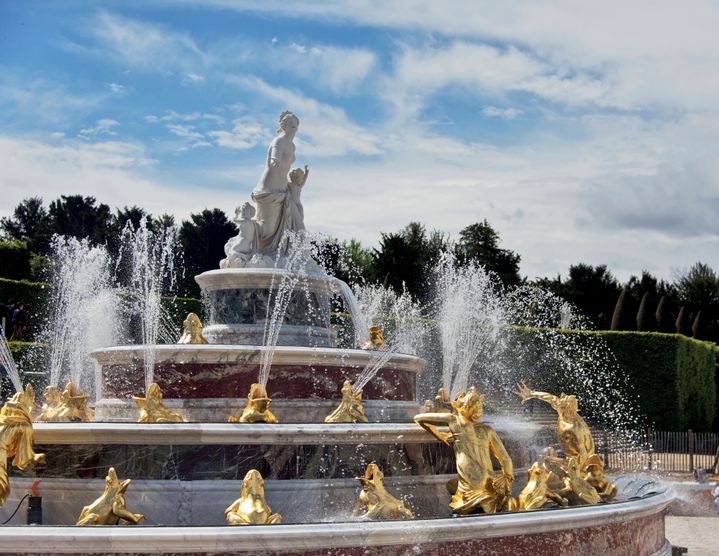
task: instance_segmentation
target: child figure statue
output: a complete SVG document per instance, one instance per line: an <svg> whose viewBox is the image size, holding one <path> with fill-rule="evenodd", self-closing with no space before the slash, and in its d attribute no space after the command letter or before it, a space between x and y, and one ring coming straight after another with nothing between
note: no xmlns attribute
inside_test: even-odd
<svg viewBox="0 0 719 556"><path fill-rule="evenodd" d="M453 494L450 506L457 515L467 515L475 513L491 513L516 509L517 502L511 495L511 488L514 477L512 461L496 431L490 426L478 422L483 412L483 396L478 395L473 386L464 394L459 396L451 403L456 413L422 413L414 417L415 422L434 436L454 449L458 476L456 490L451 480ZM499 464L502 471L499 475L493 471L492 454ZM439 426L448 426L449 432L445 433L435 429Z"/></svg>
<svg viewBox="0 0 719 556"><path fill-rule="evenodd" d="M235 216L233 220L237 225L239 230L238 235L227 241L224 249L227 258L220 260L220 268L242 268L256 251L257 243L257 225L253 218L255 215L255 208L251 203L246 202L235 209Z"/></svg>

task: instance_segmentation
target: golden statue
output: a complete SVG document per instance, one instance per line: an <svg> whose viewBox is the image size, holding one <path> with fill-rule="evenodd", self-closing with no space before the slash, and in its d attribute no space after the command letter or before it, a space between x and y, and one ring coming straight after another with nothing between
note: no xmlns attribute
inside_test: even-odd
<svg viewBox="0 0 719 556"><path fill-rule="evenodd" d="M243 479L241 497L231 504L225 511L226 522L230 525L246 525L251 524L262 525L279 524L282 520L281 514L277 513L272 513L271 509L265 500L264 491L264 481L258 470L250 469Z"/></svg>
<svg viewBox="0 0 719 556"><path fill-rule="evenodd" d="M596 489L603 502L608 502L614 499L618 492L618 486L607 479L604 475L604 466L600 457L595 454L588 459L586 467L586 474L584 479Z"/></svg>
<svg viewBox="0 0 719 556"><path fill-rule="evenodd" d="M166 407L162 402L163 396L162 392L158 384L153 382L149 387L145 398L133 396L135 402L140 410L140 414L137 422L142 423L178 423L185 422L184 418L179 414Z"/></svg>
<svg viewBox="0 0 719 556"><path fill-rule="evenodd" d="M76 386L72 382L68 382L64 390L60 391L57 387L53 386L47 387L43 395L44 402L41 413L37 420L48 422L92 422L94 419L94 413L88 406L89 395L88 397Z"/></svg>
<svg viewBox="0 0 719 556"><path fill-rule="evenodd" d="M566 497L571 505L592 505L601 502L601 498L595 487L584 478L578 459L574 457L566 458L563 468L567 474L564 478L564 487L557 492Z"/></svg>
<svg viewBox="0 0 719 556"><path fill-rule="evenodd" d="M366 350L386 350L383 333L379 326L370 326L369 329L369 333L370 339L362 345L361 349Z"/></svg>
<svg viewBox="0 0 719 556"><path fill-rule="evenodd" d="M208 343L202 334L202 323L197 314L190 312L183 322L183 332L177 344L206 344Z"/></svg>
<svg viewBox="0 0 719 556"><path fill-rule="evenodd" d="M345 380L341 391L342 399L338 407L329 415L324 420L325 423L364 423L368 422L362 403L362 390L354 392L351 384L349 380Z"/></svg>
<svg viewBox="0 0 719 556"><path fill-rule="evenodd" d="M414 517L411 511L399 500L387 492L383 484L384 474L375 463L370 463L367 467L364 476L357 477L362 487L353 515L370 520L395 519L410 519Z"/></svg>
<svg viewBox="0 0 719 556"><path fill-rule="evenodd" d="M10 490L7 465L8 458L13 457L12 466L24 472L36 464L45 463L45 454L34 452L33 447L32 413L35 405L35 394L32 385L28 384L25 389L14 394L4 405L0 410L0 508L4 504L8 497Z"/></svg>
<svg viewBox="0 0 719 556"><path fill-rule="evenodd" d="M549 472L545 466L540 462L536 462L528 469L528 483L521 492L518 499L518 510L534 510L539 509L553 502L561 506L567 505L568 501L548 487L547 483Z"/></svg>
<svg viewBox="0 0 719 556"><path fill-rule="evenodd" d="M102 495L91 504L84 507L76 523L79 526L111 525L126 524L137 525L145 516L141 514L135 514L126 509L124 494L132 480L128 479L119 482L115 469L111 467L105 480L105 487Z"/></svg>
<svg viewBox="0 0 719 556"><path fill-rule="evenodd" d="M456 413L429 413L419 414L414 417L415 422L434 436L454 449L458 476L456 490L452 481L447 485L453 495L450 506L456 514L465 515L482 512L487 513L516 509L516 500L511 497L511 488L514 478L512 462L500 438L492 427L478 422L482 415L483 396L478 395L474 386L451 403ZM498 461L501 468L501 474L497 475L493 470L491 455ZM436 426L449 426L449 433L437 431Z"/></svg>
<svg viewBox="0 0 719 556"><path fill-rule="evenodd" d="M264 423L273 424L279 422L275 415L268 409L272 400L269 398L265 388L260 383L253 383L250 388L247 404L244 409L240 417L232 416L228 417L228 422L233 423Z"/></svg>
<svg viewBox="0 0 719 556"><path fill-rule="evenodd" d="M51 422L57 421L60 412L63 408L63 393L57 386L48 386L43 393L43 403L41 411L36 420L38 421Z"/></svg>
<svg viewBox="0 0 719 556"><path fill-rule="evenodd" d="M611 500L617 493L618 487L605 478L603 460L595 452L595 445L589 426L578 413L578 404L576 396L563 394L556 396L549 393L532 390L524 384L519 383L517 392L523 403L532 398L540 399L550 404L558 414L557 429L557 440L566 458L551 456L544 459L550 467L549 483L553 486L564 485L560 493L565 494L571 504L591 504ZM587 491L587 485L594 487L594 492Z"/></svg>

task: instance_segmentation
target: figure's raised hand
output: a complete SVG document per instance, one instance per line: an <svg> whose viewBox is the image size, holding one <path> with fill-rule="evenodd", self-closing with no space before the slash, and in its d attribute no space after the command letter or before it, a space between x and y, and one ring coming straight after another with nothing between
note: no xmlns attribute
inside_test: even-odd
<svg viewBox="0 0 719 556"><path fill-rule="evenodd" d="M305 165L304 168L304 173L303 182L303 186L306 182L309 174L309 169L308 165Z"/></svg>
<svg viewBox="0 0 719 556"><path fill-rule="evenodd" d="M533 393L531 389L524 383L518 383L518 389L515 393L521 398L522 404L533 397Z"/></svg>

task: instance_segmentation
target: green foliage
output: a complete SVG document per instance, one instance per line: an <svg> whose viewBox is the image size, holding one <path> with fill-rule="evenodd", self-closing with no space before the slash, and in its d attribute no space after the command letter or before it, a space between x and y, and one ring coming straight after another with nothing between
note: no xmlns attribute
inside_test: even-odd
<svg viewBox="0 0 719 556"><path fill-rule="evenodd" d="M67 196L63 195L51 203L48 211L50 219L52 232L59 235L74 237L80 239L86 238L93 244L106 243L112 235L111 214L109 206L103 203L96 205L96 198L89 196L73 195Z"/></svg>
<svg viewBox="0 0 719 556"><path fill-rule="evenodd" d="M510 250L499 248L500 239L498 234L486 219L482 222L476 223L466 227L460 231L459 238L455 249L458 260L461 264L468 262L475 262L496 274L505 286L515 286L523 282L519 272L520 255Z"/></svg>
<svg viewBox="0 0 719 556"><path fill-rule="evenodd" d="M703 340L707 339L706 334L706 323L703 314L702 310L699 310L696 315L692 325L692 337L699 340Z"/></svg>
<svg viewBox="0 0 719 556"><path fill-rule="evenodd" d="M699 341L676 334L666 334L647 332L592 332L602 336L616 358L618 364L638 394L638 402L642 411L652 420L657 430L681 431L690 428L699 431L710 430L716 414L716 368L719 351L713 343Z"/></svg>
<svg viewBox="0 0 719 556"><path fill-rule="evenodd" d="M41 198L34 197L25 199L14 209L12 216L0 219L0 229L5 237L11 240L25 241L32 252L47 252L52 231L50 218Z"/></svg>
<svg viewBox="0 0 719 556"><path fill-rule="evenodd" d="M168 317L175 326L174 330L179 340L182 330L182 323L190 312L196 313L204 324L207 319L206 307L201 299L191 298L162 298L163 307L167 312Z"/></svg>
<svg viewBox="0 0 719 556"><path fill-rule="evenodd" d="M625 287L620 293L615 306L610 327L611 331L626 330L627 328L627 315L629 312L626 306L628 302L628 293Z"/></svg>
<svg viewBox="0 0 719 556"><path fill-rule="evenodd" d="M234 223L230 222L224 212L219 209L205 210L198 214L192 214L189 221L184 221L180 227L179 238L184 254L184 264L185 274L180 285L180 293L189 296L199 296L200 292L199 287L194 280L194 276L205 271L218 268L220 260L225 258L224 247L226 242L232 237L236 235L238 230Z"/></svg>
<svg viewBox="0 0 719 556"><path fill-rule="evenodd" d="M49 295L51 286L46 283L33 282L26 280L13 280L0 278L0 302L7 302L12 299L19 303L24 303L25 307L26 319L27 326L25 330L25 339L32 339L38 331L42 321L46 315L47 307L47 302Z"/></svg>
<svg viewBox="0 0 719 556"><path fill-rule="evenodd" d="M30 266L31 254L25 241L0 241L0 276L11 279L27 279L31 277Z"/></svg>
<svg viewBox="0 0 719 556"><path fill-rule="evenodd" d="M691 336L690 317L691 319L689 312L686 307L682 306L678 314L677 318L675 322L675 329L677 333L682 334L686 336Z"/></svg>
<svg viewBox="0 0 719 556"><path fill-rule="evenodd" d="M662 296L659 302L655 314L657 325L658 332L671 333L675 332L675 325L670 311L668 298L666 296Z"/></svg>
<svg viewBox="0 0 719 556"><path fill-rule="evenodd" d="M636 318L637 331L656 331L657 327L657 324L655 315L651 308L652 306L652 300L649 292L645 292L642 298Z"/></svg>

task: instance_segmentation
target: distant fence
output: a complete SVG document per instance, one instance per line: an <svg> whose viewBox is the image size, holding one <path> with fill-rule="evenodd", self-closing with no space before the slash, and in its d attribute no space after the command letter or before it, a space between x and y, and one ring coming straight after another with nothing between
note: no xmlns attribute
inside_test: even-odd
<svg viewBox="0 0 719 556"><path fill-rule="evenodd" d="M596 446L596 452L602 455L608 469L623 470L643 469L657 471L691 473L696 468L713 469L717 463L719 444L719 435L714 433L687 431L682 432L648 431L639 441L639 446L635 443L630 445L623 437L604 430L593 430Z"/></svg>

